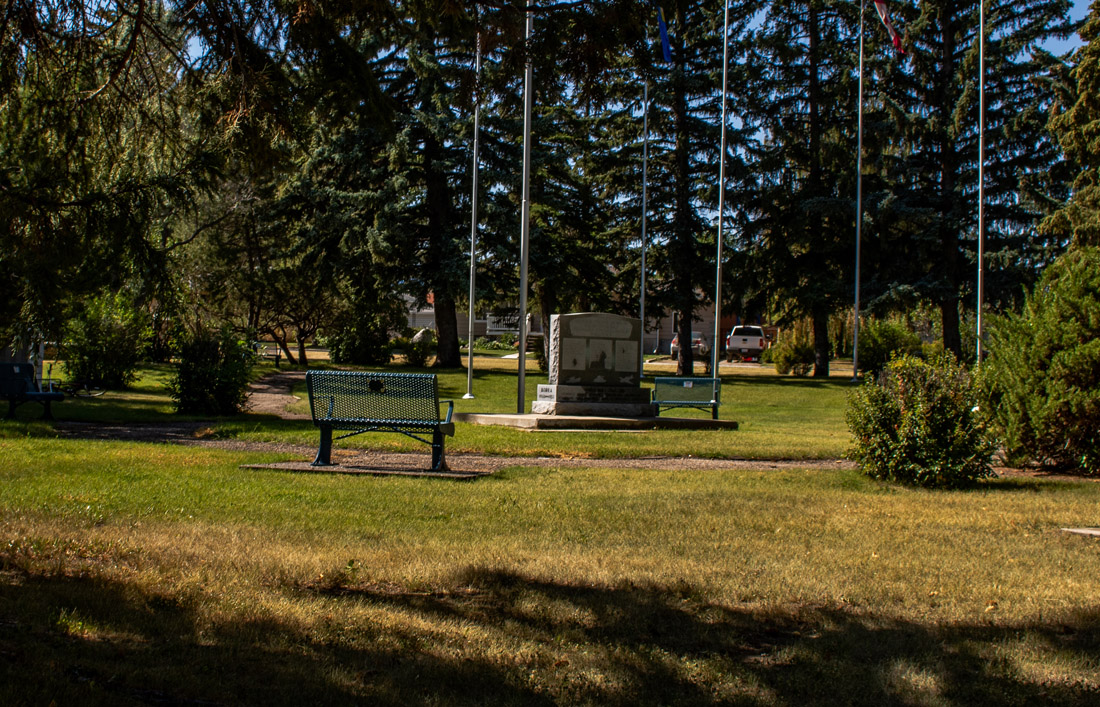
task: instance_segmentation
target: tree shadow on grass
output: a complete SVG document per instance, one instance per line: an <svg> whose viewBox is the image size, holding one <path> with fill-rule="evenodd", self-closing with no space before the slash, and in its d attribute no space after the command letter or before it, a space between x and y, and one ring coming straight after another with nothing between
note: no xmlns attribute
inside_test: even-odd
<svg viewBox="0 0 1100 707"><path fill-rule="evenodd" d="M940 626L882 617L863 610L828 607L742 608L705 602L690 585L667 587L626 585L614 588L565 584L491 570L470 570L455 580L468 591L451 594L408 594L344 588L340 592L414 611L430 620L467 623L505 633L526 645L553 646L554 666L566 665L577 656L596 657L594 666L581 660L578 672L597 670L611 679L578 683L547 676L546 683L559 686L558 701L600 704L788 704L859 705L914 704L931 700L949 704L1023 704L1076 705L1095 704L1100 695L1098 685L1045 684L1020 676L993 649L1024 637L1041 647L1048 659L1071 657L1092 665L1100 654L1100 611L1081 612L1053 624L995 625L991 622Z"/></svg>
<svg viewBox="0 0 1100 707"><path fill-rule="evenodd" d="M23 578L11 583L12 573L0 574L0 704L304 705L374 704L408 705L438 702L457 704L549 704L549 700L505 675L502 668L486 660L446 657L434 652L428 636L391 628L341 636L317 635L293 620L258 612L252 617L226 623L213 623L197 608L201 595L185 601L144 593L127 584L68 577Z"/></svg>
<svg viewBox="0 0 1100 707"><path fill-rule="evenodd" d="M70 577L42 577L0 573L0 700L7 703L110 704L597 704L608 705L729 704L872 705L895 704L1096 705L1097 687L1028 678L997 650L1021 640L1071 675L1074 661L1093 665L1100 654L1100 611L1084 611L1049 622L1021 625L976 622L944 625L904 621L849 607L746 607L709 602L691 585L610 587L564 583L476 567L459 573L445 590L425 592L344 582L276 587L275 592L292 600L320 601L332 610L322 626L257 609L238 609L233 621L212 619L201 590L183 599L143 592L126 583ZM342 612L366 608L390 619L344 629ZM468 636L468 645L455 645L456 635Z"/></svg>

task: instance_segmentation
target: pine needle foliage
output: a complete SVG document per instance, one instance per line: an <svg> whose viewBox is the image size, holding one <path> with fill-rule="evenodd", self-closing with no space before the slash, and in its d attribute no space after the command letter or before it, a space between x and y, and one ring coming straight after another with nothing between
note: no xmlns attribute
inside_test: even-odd
<svg viewBox="0 0 1100 707"><path fill-rule="evenodd" d="M993 413L993 422L1003 438L1007 456L1012 463L1032 462L1075 469L1090 474L1100 473L1100 281L1100 248L1073 249L1048 268L1027 302L1024 312L996 318L991 326L990 357L982 366L982 390Z"/></svg>

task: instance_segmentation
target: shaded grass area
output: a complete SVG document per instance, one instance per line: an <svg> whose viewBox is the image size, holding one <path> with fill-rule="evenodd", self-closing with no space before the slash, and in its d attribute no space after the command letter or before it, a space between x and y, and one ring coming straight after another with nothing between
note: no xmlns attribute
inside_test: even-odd
<svg viewBox="0 0 1100 707"><path fill-rule="evenodd" d="M1100 543L1060 532L1059 527L1097 524L1100 484L997 480L963 494L886 487L849 472L684 472L655 465L651 470L514 468L474 483L245 471L239 463L278 460L277 455L113 442L7 438L0 448L0 701L6 704L115 704L208 702L233 704L368 703L397 704L1095 704L1100 691Z"/></svg>

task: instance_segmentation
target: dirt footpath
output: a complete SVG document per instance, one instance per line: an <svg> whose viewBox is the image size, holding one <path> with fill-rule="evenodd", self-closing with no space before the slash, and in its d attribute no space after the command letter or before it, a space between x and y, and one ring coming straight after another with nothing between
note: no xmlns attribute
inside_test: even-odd
<svg viewBox="0 0 1100 707"><path fill-rule="evenodd" d="M650 457L607 459L593 459L578 457L512 457L472 454L447 453L448 465L455 474L477 476L515 466L534 466L556 468L610 468L668 470L772 470L795 469L838 470L855 468L855 463L844 459L798 461L717 459L690 457ZM273 466L300 471L318 471L309 464L316 452L315 446L214 439L210 425L201 422L105 424L70 422L59 422L54 426L62 436L170 443L244 451L278 452L292 454L303 460ZM336 466L323 469L330 472L361 473L378 473L385 470L395 473L412 473L425 468L430 460L430 453L389 453L351 449L333 449L333 460ZM310 420L309 414L288 412L287 407L300 399L291 393L292 386L305 379L303 371L280 371L266 376L252 385L249 412L276 416L286 419ZM1001 476L1020 476L1099 481L1026 469L1015 469L997 466L994 470Z"/></svg>

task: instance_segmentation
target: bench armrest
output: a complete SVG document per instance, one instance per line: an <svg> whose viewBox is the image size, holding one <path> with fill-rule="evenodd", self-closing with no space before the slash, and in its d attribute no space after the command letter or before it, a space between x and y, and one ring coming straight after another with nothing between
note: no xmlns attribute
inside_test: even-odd
<svg viewBox="0 0 1100 707"><path fill-rule="evenodd" d="M447 412L443 421L445 423L450 423L451 421L454 408L454 400L440 400L441 403L444 402L448 404Z"/></svg>

